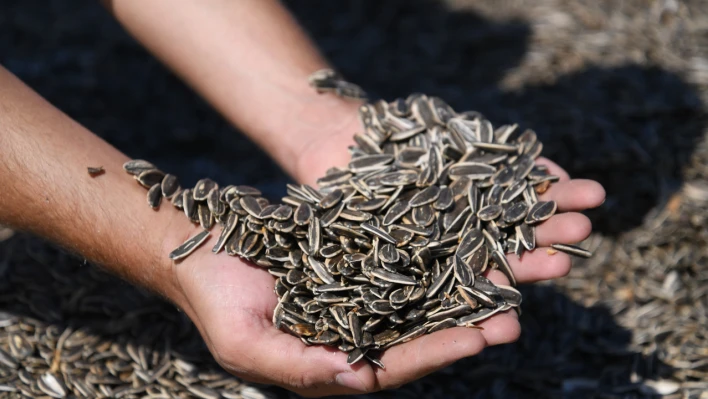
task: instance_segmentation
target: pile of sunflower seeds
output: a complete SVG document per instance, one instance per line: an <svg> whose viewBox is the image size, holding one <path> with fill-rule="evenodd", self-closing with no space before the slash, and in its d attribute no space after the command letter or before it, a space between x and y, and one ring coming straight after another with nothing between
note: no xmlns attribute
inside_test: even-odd
<svg viewBox="0 0 708 399"><path fill-rule="evenodd" d="M140 397L149 399L191 398L216 399L221 398L244 399L268 399L266 395L254 388L246 386L223 371L199 371L198 367L188 360L178 357L169 347L156 349L132 342L112 342L86 329L62 328L56 325L47 325L35 319L24 318L0 312L0 325L4 326L0 334L0 344L9 350L0 349L0 397L62 398L67 397L106 398L131 398Z"/></svg>
<svg viewBox="0 0 708 399"><path fill-rule="evenodd" d="M547 168L534 162L543 149L533 130L520 131L515 124L496 127L476 112L456 112L440 98L415 93L404 99L363 104L358 110L363 132L355 134L349 164L344 168L332 167L318 181L318 189L305 185L289 185L281 204L271 204L257 189L246 186L221 186L210 178L200 179L193 188L182 188L176 176L165 173L145 160L129 160L123 168L148 190L147 203L157 209L164 198L204 229L169 254L174 261L188 256L208 238L214 225L223 227L212 252L238 256L267 269L276 278L275 291L280 299L273 316L273 324L301 338L306 345L327 344L347 353L350 364L365 358L383 368L378 356L382 350L429 333L456 326L471 327L497 313L518 308L522 300L506 254L521 257L522 253L536 248L535 227L555 214L556 203L537 199L559 177L548 174ZM490 269L498 269L507 276L512 286L495 285L483 275ZM553 249L588 258L590 253L576 246L556 244Z"/></svg>

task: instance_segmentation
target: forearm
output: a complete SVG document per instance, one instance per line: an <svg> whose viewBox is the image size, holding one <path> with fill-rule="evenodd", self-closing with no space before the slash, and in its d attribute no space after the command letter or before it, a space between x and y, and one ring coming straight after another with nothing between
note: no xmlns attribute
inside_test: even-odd
<svg viewBox="0 0 708 399"><path fill-rule="evenodd" d="M160 212L153 211L145 202L145 190L123 171L122 165L129 158L49 104L5 69L0 67L0 179L0 223L37 234L80 254L128 280L153 290L178 303L182 302L167 258L165 237L175 235L168 234L170 227L185 234L189 226L170 206L162 206ZM92 178L87 171L87 166L103 166L106 173ZM179 239L175 238L168 245L174 245Z"/></svg>
<svg viewBox="0 0 708 399"><path fill-rule="evenodd" d="M230 121L268 152L290 175L298 177L296 161L315 136L348 129L356 123L356 103L327 95L320 95L308 86L307 77L314 71L329 65L289 13L277 0L214 0L204 1L182 0L114 0L108 2L109 9L131 34L186 81Z"/></svg>

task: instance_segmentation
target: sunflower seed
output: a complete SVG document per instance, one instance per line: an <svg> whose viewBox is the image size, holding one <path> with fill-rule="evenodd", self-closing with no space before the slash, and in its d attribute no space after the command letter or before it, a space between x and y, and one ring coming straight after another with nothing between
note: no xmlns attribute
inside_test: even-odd
<svg viewBox="0 0 708 399"><path fill-rule="evenodd" d="M526 249L530 251L535 249L535 227L528 225L524 223L516 226L516 236L519 241Z"/></svg>
<svg viewBox="0 0 708 399"><path fill-rule="evenodd" d="M204 230L190 238L181 245L175 249L169 254L169 259L176 260L184 258L190 254L195 250L209 237L210 233L208 230Z"/></svg>
<svg viewBox="0 0 708 399"><path fill-rule="evenodd" d="M147 193L147 201L149 206L154 209L158 208L162 199L162 192L160 184L156 184L150 188Z"/></svg>
<svg viewBox="0 0 708 399"><path fill-rule="evenodd" d="M303 203L298 205L294 213L293 219L298 226L303 226L309 223L312 218L313 214L312 209L308 203Z"/></svg>
<svg viewBox="0 0 708 399"><path fill-rule="evenodd" d="M213 180L206 178L207 179L202 179L198 181L193 190L194 201L205 201L210 191L215 188L218 189L218 185Z"/></svg>
<svg viewBox="0 0 708 399"><path fill-rule="evenodd" d="M418 193L410 199L409 203L411 207L419 207L423 205L429 204L437 200L440 193L440 189L436 186L429 186L423 190Z"/></svg>
<svg viewBox="0 0 708 399"><path fill-rule="evenodd" d="M336 205L340 202L343 196L343 192L339 189L335 189L328 194L323 197L318 206L323 209L327 209L331 208Z"/></svg>
<svg viewBox="0 0 708 399"><path fill-rule="evenodd" d="M591 252L580 247L575 245L565 244L552 244L550 248L576 256L584 258L588 258L592 256Z"/></svg>
<svg viewBox="0 0 708 399"><path fill-rule="evenodd" d="M496 171L495 167L483 163L473 162L463 162L455 165L450 168L448 172L450 176L465 176L473 180L480 180L492 176Z"/></svg>
<svg viewBox="0 0 708 399"><path fill-rule="evenodd" d="M499 251L500 250L492 251L492 258L495 262L499 268L506 276L511 282L512 286L516 286L516 280L510 265L503 252Z"/></svg>
<svg viewBox="0 0 708 399"><path fill-rule="evenodd" d="M522 296L520 292L515 288L510 286L502 285L497 285L497 287L500 291L501 296L503 297L507 304L513 307L517 307L520 306L522 300Z"/></svg>
<svg viewBox="0 0 708 399"><path fill-rule="evenodd" d="M474 275L471 266L464 262L462 258L458 254L453 258L454 272L455 277L459 283L465 286L470 285L474 283Z"/></svg>
<svg viewBox="0 0 708 399"><path fill-rule="evenodd" d="M372 271L372 275L383 280L398 284L409 285L415 285L417 284L414 278L397 273L393 272L390 272L386 270L377 268Z"/></svg>
<svg viewBox="0 0 708 399"><path fill-rule="evenodd" d="M397 244L397 241L392 235L377 227L375 227L369 223L362 223L360 227L363 230L371 234L380 238L386 242L395 245Z"/></svg>
<svg viewBox="0 0 708 399"><path fill-rule="evenodd" d="M508 187L506 189L502 195L501 200L501 204L506 204L510 202L522 193L525 189L527 185L527 180L517 180Z"/></svg>
<svg viewBox="0 0 708 399"><path fill-rule="evenodd" d="M457 326L457 322L454 318L449 318L435 323L431 325L428 329L427 333L429 334L446 329Z"/></svg>
<svg viewBox="0 0 708 399"><path fill-rule="evenodd" d="M131 160L124 163L123 169L130 174L136 176L140 175L143 171L153 170L157 169L156 166L151 163L144 160L136 159L135 160Z"/></svg>
<svg viewBox="0 0 708 399"><path fill-rule="evenodd" d="M503 210L502 220L508 224L513 224L525 218L527 214L528 210L528 205L524 202L516 202L505 208Z"/></svg>
<svg viewBox="0 0 708 399"><path fill-rule="evenodd" d="M149 189L155 185L160 185L165 175L165 173L159 170L153 169L148 169L150 170L145 170L136 176L137 181L144 187Z"/></svg>
<svg viewBox="0 0 708 399"><path fill-rule="evenodd" d="M530 224L536 224L540 222L544 221L548 219L555 214L557 207L555 201L548 201L544 202L539 202L533 205L529 210L525 219L525 223Z"/></svg>
<svg viewBox="0 0 708 399"><path fill-rule="evenodd" d="M351 172L356 173L371 172L369 171L380 169L382 166L392 162L395 158L389 154L377 154L375 155L368 155L359 157L353 160L349 163L348 168Z"/></svg>

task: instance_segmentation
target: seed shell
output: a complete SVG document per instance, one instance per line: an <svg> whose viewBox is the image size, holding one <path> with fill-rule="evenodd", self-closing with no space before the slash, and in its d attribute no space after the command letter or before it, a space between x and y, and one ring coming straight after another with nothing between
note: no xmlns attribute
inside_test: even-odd
<svg viewBox="0 0 708 399"><path fill-rule="evenodd" d="M181 259L186 257L199 247L205 240L209 237L210 233L208 230L204 230L199 233L185 241L183 244L176 248L169 254L169 258L173 260Z"/></svg>

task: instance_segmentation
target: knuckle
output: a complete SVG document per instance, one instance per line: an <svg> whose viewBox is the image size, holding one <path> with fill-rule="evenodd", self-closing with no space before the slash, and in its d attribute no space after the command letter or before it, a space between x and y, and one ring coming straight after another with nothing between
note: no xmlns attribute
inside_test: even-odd
<svg viewBox="0 0 708 399"><path fill-rule="evenodd" d="M312 389L317 387L319 382L317 377L315 373L308 371L304 371L299 373L290 373L286 375L283 382L291 389L300 390L304 390L308 391Z"/></svg>

